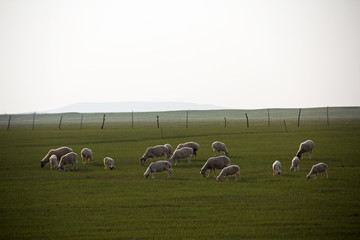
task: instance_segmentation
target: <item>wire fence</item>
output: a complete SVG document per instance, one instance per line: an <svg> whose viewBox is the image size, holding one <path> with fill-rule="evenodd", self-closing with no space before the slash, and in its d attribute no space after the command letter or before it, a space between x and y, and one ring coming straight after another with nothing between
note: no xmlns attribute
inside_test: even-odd
<svg viewBox="0 0 360 240"><path fill-rule="evenodd" d="M189 128L199 126L215 126L228 128L241 126L249 128L256 126L271 127L280 125L287 129L288 126L300 126L317 124L331 126L331 124L340 123L344 124L351 123L360 123L360 107L326 107L322 108L286 109L234 110L177 111L159 112L136 112L114 113L70 113L48 114L39 114L35 113L31 114L0 115L0 130L23 129L32 129L34 130L43 128L64 129L82 129L97 128L101 129L119 127L133 128L152 127L156 128L169 127L180 127Z"/></svg>

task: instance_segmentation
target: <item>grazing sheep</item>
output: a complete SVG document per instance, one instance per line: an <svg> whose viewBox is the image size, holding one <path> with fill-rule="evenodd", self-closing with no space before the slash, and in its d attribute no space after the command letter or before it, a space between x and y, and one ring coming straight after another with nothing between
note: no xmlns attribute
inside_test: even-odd
<svg viewBox="0 0 360 240"><path fill-rule="evenodd" d="M171 178L172 176L172 172L171 174L172 167L171 163L165 160L159 160L161 161L152 162L147 169L144 174L146 180L150 174L151 172L152 176L152 180L153 179L155 178L155 174L156 172L160 172L167 171L168 173L168 178Z"/></svg>
<svg viewBox="0 0 360 240"><path fill-rule="evenodd" d="M312 154L312 150L314 147L314 142L311 140L307 140L303 142L302 142L299 147L299 149L296 155L300 160L301 156L303 160L303 158L302 155L306 153L308 158L308 155L310 155L310 159L311 161Z"/></svg>
<svg viewBox="0 0 360 240"><path fill-rule="evenodd" d="M114 161L113 159L109 157L105 157L104 160L104 168L106 169L110 169L111 171L114 167Z"/></svg>
<svg viewBox="0 0 360 240"><path fill-rule="evenodd" d="M222 170L219 175L218 175L216 179L217 181L221 181L224 176L227 178L227 182L228 180L228 176L236 174L235 180L239 180L240 178L240 167L237 165L231 165L222 169Z"/></svg>
<svg viewBox="0 0 360 240"><path fill-rule="evenodd" d="M277 160L272 164L273 174L274 175L276 174L281 175L282 171L281 170L281 163Z"/></svg>
<svg viewBox="0 0 360 240"><path fill-rule="evenodd" d="M207 177L209 177L212 171L214 171L214 173L216 176L215 169L222 169L230 165L230 160L228 157L224 156L218 156L216 157L212 157L207 160L203 166L200 171L200 174L202 174L204 178L207 170L210 169L209 173Z"/></svg>
<svg viewBox="0 0 360 240"><path fill-rule="evenodd" d="M67 147L64 146L57 149L53 149L49 150L49 151L46 156L42 159L41 164L41 168L43 168L47 162L48 163L50 161L49 159L52 155L56 155L57 159L61 159L61 157L68 153L73 152L73 150L71 148Z"/></svg>
<svg viewBox="0 0 360 240"><path fill-rule="evenodd" d="M90 162L89 163L93 161L93 155L92 150L88 148L84 148L83 150L82 148L81 155L83 163L84 164L86 164L86 161Z"/></svg>
<svg viewBox="0 0 360 240"><path fill-rule="evenodd" d="M189 147L193 149L193 156L194 154L196 159L197 155L196 153L200 147L200 145L198 143L194 142L187 142L185 143L179 144L176 149L175 151L184 147Z"/></svg>
<svg viewBox="0 0 360 240"><path fill-rule="evenodd" d="M291 171L294 171L299 170L300 161L298 157L296 155L292 160L292 166L290 168Z"/></svg>
<svg viewBox="0 0 360 240"><path fill-rule="evenodd" d="M326 178L328 178L327 169L328 166L324 163L319 163L317 164L312 166L312 167L308 175L307 176L307 180L311 178L313 174L314 175L315 174L314 180L315 179L317 179L317 174L320 173L321 173L321 177L322 179L325 173Z"/></svg>
<svg viewBox="0 0 360 240"><path fill-rule="evenodd" d="M76 153L72 152L71 152L61 157L59 165L59 169L60 171L64 170L65 167L68 168L70 164L72 166L71 170L73 170L75 163L75 170L78 170L77 164L78 160L77 161L78 155Z"/></svg>
<svg viewBox="0 0 360 240"><path fill-rule="evenodd" d="M50 169L58 169L58 165L57 158L55 154L54 154L49 158L50 164Z"/></svg>
<svg viewBox="0 0 360 240"><path fill-rule="evenodd" d="M227 156L229 155L229 152L228 152L225 144L221 142L217 141L215 141L211 146L213 150L214 154L214 156L216 156L222 152Z"/></svg>
<svg viewBox="0 0 360 240"><path fill-rule="evenodd" d="M175 165L177 165L177 160L179 160L187 158L188 160L188 164L191 163L191 159L193 154L193 149L189 147L183 147L183 148L175 150L174 154L172 156L169 160L170 163L173 163L175 160Z"/></svg>
<svg viewBox="0 0 360 240"><path fill-rule="evenodd" d="M164 159L168 159L169 151L169 149L165 146L161 145L157 145L157 146L147 148L147 149L143 156L142 156L140 160L141 164L141 166L143 166L147 159L150 158L162 157L163 156L166 158Z"/></svg>
<svg viewBox="0 0 360 240"><path fill-rule="evenodd" d="M168 160L171 156L173 152L173 149L171 145L169 144L165 144L164 146L168 148L169 152L167 156L167 158Z"/></svg>

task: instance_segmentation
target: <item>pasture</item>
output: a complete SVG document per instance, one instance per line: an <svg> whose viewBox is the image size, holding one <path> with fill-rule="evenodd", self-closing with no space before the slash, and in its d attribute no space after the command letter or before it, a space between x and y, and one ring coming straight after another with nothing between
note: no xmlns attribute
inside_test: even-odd
<svg viewBox="0 0 360 240"><path fill-rule="evenodd" d="M94 128L77 129L71 128L59 130L55 128L44 127L33 130L26 127L0 131L0 193L0 225L0 239L214 239L353 239L360 236L360 121L353 121L332 123L328 128L322 119L319 125L314 121L299 127L290 124L288 134L281 124L269 127L259 124L251 127L230 125L225 129L220 123L213 126L201 124L187 128L181 126L157 128L152 126L135 127L111 126L104 129ZM144 179L143 175L150 160L140 167L140 158L148 146L170 143L175 149L178 143L194 141L200 144L197 158L189 165L184 161L173 168L173 179L167 179L167 172L157 173L155 179ZM241 181L236 182L232 176L229 181L216 182L213 174L208 178L203 178L199 172L205 161L213 155L210 145L215 140L225 142L229 151L231 162L240 166ZM40 169L40 162L50 148L56 148L65 145L70 147L80 156L81 148L88 147L93 150L95 163L83 165L79 157L79 171L60 172L56 170L49 170L49 164ZM310 138L315 142L312 160L301 160L299 172L290 172L291 159L298 149L299 143ZM324 161L328 166L329 179L305 181L312 164ZM282 163L283 175L273 177L271 166L276 159ZM107 155L115 160L115 170L105 170L102 161Z"/></svg>

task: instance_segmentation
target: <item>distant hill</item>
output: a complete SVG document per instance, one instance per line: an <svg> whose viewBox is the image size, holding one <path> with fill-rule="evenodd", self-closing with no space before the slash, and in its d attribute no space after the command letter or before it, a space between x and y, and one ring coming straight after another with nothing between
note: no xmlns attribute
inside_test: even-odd
<svg viewBox="0 0 360 240"><path fill-rule="evenodd" d="M207 110L228 109L225 107L208 104L201 104L178 102L133 102L118 102L96 103L78 103L67 106L60 108L44 111L44 113L54 113L77 112L85 113L108 112L148 112L165 111L188 110Z"/></svg>

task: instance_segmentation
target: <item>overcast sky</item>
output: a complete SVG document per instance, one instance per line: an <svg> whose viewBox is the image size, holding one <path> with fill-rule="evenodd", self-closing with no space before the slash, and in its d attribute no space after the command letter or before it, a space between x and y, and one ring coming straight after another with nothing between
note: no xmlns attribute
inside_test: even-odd
<svg viewBox="0 0 360 240"><path fill-rule="evenodd" d="M150 101L175 101L218 105L230 108L272 108L334 106L360 106L360 1L356 0L260 0L238 1L218 0L145 1L73 0L0 0L0 114L41 111L81 102Z"/></svg>

